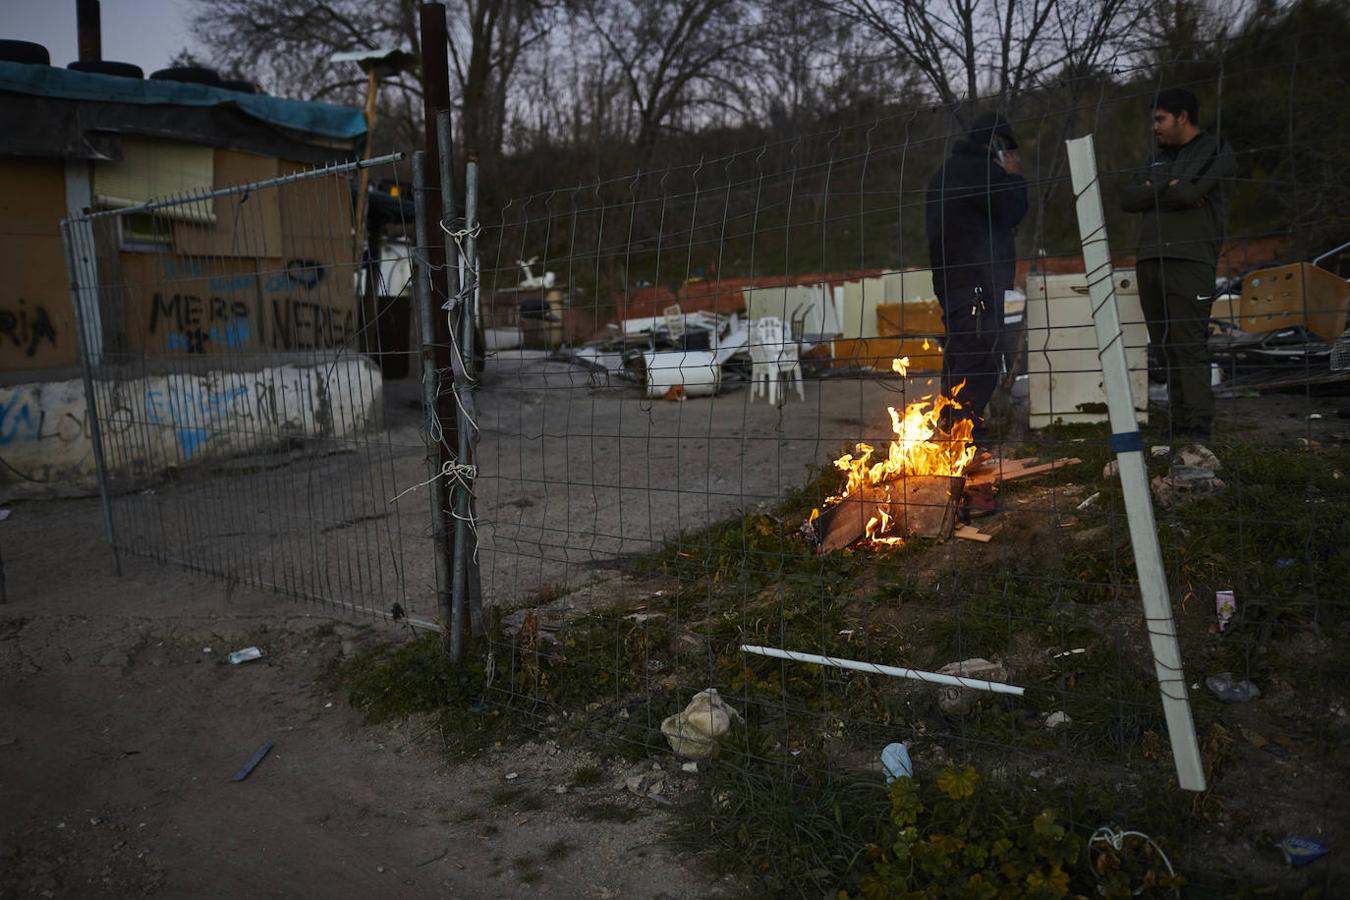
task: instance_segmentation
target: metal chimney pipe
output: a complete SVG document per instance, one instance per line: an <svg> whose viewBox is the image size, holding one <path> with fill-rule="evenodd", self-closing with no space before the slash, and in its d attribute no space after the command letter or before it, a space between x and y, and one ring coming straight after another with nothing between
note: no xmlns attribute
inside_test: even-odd
<svg viewBox="0 0 1350 900"><path fill-rule="evenodd" d="M80 62L100 61L102 57L101 48L100 0L76 0L77 12L78 58Z"/></svg>

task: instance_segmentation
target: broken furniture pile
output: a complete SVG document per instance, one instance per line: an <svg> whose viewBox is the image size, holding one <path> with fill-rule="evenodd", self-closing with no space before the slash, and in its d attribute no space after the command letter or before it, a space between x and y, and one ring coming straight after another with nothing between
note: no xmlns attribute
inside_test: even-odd
<svg viewBox="0 0 1350 900"><path fill-rule="evenodd" d="M1241 396L1247 392L1350 381L1350 332L1347 327L1350 310L1350 283L1312 262L1265 268L1243 276L1240 293L1222 295L1214 301L1211 313L1209 347L1212 357L1225 377L1215 393L1222 397Z"/></svg>
<svg viewBox="0 0 1350 900"><path fill-rule="evenodd" d="M753 385L752 399L763 394L774 406L780 403L783 384L804 400L799 343L783 320L768 315L745 321L736 314L726 315L703 312L683 313L678 306L670 306L658 317L625 320L621 326L610 325L608 337L564 353L568 359L611 377L641 384L648 399L682 400L690 397L711 396L720 390L726 370L739 373L747 370Z"/></svg>

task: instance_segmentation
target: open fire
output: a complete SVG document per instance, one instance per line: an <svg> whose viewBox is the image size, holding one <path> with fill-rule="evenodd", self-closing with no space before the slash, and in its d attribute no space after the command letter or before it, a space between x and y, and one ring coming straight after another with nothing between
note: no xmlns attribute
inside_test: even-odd
<svg viewBox="0 0 1350 900"><path fill-rule="evenodd" d="M964 383L954 386L949 397L940 393L906 405L902 414L893 407L888 408L894 435L882 456L871 444L857 443L853 452L834 460L834 466L846 474L846 482L841 494L827 498L823 510L813 509L809 523L821 539L820 553L846 546L860 538L872 544L899 544L909 535L926 532L941 537L951 532L951 506L961 492L962 478L975 457L976 447L972 439L973 421L965 417L944 416L944 410L961 410L957 397ZM892 370L903 377L907 373L908 357L892 362ZM861 528L853 527L851 514L840 515L841 507L855 507ZM933 520L935 511L937 520L921 526L921 520Z"/></svg>

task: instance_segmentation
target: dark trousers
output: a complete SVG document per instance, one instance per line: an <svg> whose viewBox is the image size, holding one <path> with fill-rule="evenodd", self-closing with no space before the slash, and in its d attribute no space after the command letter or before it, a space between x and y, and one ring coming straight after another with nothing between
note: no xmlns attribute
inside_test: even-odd
<svg viewBox="0 0 1350 900"><path fill-rule="evenodd" d="M1212 298L1215 288L1215 265L1187 259L1140 259L1137 264L1137 277L1142 310L1146 319L1151 343L1160 349L1167 369L1170 420L1173 432L1179 435L1204 438L1209 436L1214 410L1208 337Z"/></svg>
<svg viewBox="0 0 1350 900"><path fill-rule="evenodd" d="M988 438L984 423L985 409L998 384L1003 353L1002 336L1004 325L1004 289L973 286L969 287L952 287L937 296L942 307L946 336L943 343L942 391L949 396L960 385L955 398L963 407L956 415L975 420L974 437L978 442Z"/></svg>

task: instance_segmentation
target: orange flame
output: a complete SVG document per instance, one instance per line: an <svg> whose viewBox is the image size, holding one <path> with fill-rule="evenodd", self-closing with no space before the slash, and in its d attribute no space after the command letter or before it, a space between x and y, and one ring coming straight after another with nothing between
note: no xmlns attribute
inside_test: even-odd
<svg viewBox="0 0 1350 900"><path fill-rule="evenodd" d="M964 386L964 381L953 388L950 396L925 397L905 407L903 414L888 406L894 436L881 459L873 459L877 449L866 443L858 443L852 452L834 460L834 466L846 474L846 484L841 494L826 499L826 506L832 506L866 485L878 485L909 476L961 476L976 456L976 447L972 440L973 420L966 418L956 418L948 429L942 424L943 411L949 408L954 411L962 408L956 397ZM865 539L873 543L903 543L903 538L885 536L895 521L883 508L865 525ZM893 361L891 369L903 377L910 362L906 356Z"/></svg>

